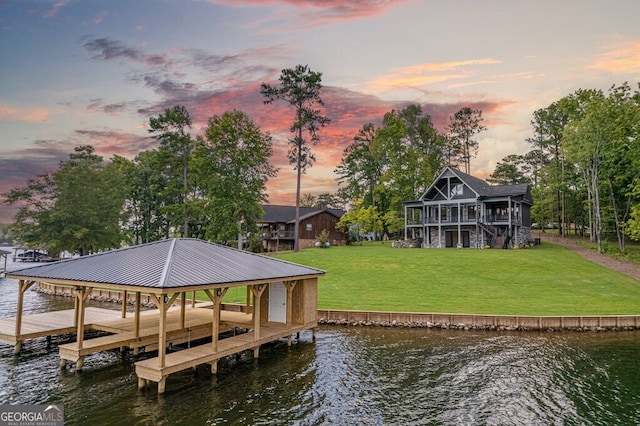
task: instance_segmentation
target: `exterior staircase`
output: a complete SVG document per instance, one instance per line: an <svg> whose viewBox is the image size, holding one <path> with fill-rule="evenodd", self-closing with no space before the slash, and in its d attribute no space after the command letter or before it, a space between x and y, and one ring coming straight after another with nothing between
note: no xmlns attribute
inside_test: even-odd
<svg viewBox="0 0 640 426"><path fill-rule="evenodd" d="M479 221L478 224L483 230L491 236L489 246L492 248L501 248L504 243L504 236L498 236L496 227Z"/></svg>

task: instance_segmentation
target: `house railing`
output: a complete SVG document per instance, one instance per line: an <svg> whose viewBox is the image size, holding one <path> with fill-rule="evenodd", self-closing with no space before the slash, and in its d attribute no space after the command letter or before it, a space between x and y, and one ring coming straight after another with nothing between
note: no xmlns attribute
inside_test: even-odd
<svg viewBox="0 0 640 426"><path fill-rule="evenodd" d="M263 238L268 240L277 239L294 239L295 233L294 231L271 231L263 234Z"/></svg>
<svg viewBox="0 0 640 426"><path fill-rule="evenodd" d="M436 217L427 217L423 219L421 218L407 218L406 223L407 225L452 224L464 223L467 224L472 223L501 224L505 224L509 223L509 215L491 215L479 217L468 216L464 215L459 221L457 217L449 217L440 219ZM511 225L522 225L522 218L516 215L511 215Z"/></svg>

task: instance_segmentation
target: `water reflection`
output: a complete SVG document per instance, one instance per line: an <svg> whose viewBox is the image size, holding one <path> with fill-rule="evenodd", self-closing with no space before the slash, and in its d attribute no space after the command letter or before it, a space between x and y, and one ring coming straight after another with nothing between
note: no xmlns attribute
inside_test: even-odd
<svg viewBox="0 0 640 426"><path fill-rule="evenodd" d="M71 336L37 339L25 343L20 355L14 355L12 346L0 345L0 403L63 403L68 424L282 424L636 424L640 422L640 332L600 333L492 332L350 327L319 327L315 343L307 332L289 348L284 341L262 349L259 360L254 360L251 352L221 360L217 376L210 376L208 366L170 375L165 395L158 396L154 389L139 391L133 365L137 358L112 351L87 357L84 370L78 373L58 368L57 346L70 341ZM40 295L27 291L25 311L36 312L73 307L73 300ZM17 283L4 279L0 283L0 315L15 316Z"/></svg>

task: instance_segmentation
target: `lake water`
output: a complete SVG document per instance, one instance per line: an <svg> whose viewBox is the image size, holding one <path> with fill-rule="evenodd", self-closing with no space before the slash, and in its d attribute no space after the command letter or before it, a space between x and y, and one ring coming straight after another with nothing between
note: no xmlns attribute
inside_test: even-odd
<svg viewBox="0 0 640 426"><path fill-rule="evenodd" d="M253 360L252 353L222 360L217 376L211 376L206 366L168 376L166 394L158 396L155 388L138 390L134 367L135 357L115 351L89 356L81 373L60 369L56 346L73 340L71 336L26 341L19 355L13 355L13 347L0 344L0 404L64 404L66 424L109 425L134 425L295 424L308 425L331 424L517 424L640 424L640 332L579 333L459 331L443 330L325 326L317 328L315 343L308 331L289 348L284 341L262 349L258 360ZM41 295L28 290L25 300L25 314L73 307L72 299ZM0 317L15 316L18 282L2 279L0 283Z"/></svg>

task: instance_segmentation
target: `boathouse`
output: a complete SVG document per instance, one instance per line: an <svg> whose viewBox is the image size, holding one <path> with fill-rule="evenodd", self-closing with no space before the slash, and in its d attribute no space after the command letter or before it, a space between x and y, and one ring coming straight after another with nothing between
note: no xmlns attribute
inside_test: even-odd
<svg viewBox="0 0 640 426"><path fill-rule="evenodd" d="M261 345L286 337L290 345L292 335L317 326L317 284L324 271L195 239L177 238L36 266L7 273L8 278L17 279L19 283L17 318L0 320L0 342L14 344L17 352L25 339L75 331L76 342L59 346L61 365L74 364L77 370L82 368L85 356L105 350L127 347L134 349L158 350L158 356L136 362L135 368L140 388L157 381L159 394L164 392L166 380L170 374L203 364L210 364L212 373L217 372L217 362L220 358L251 349L257 359ZM23 293L36 282L72 287L75 298L74 311L22 316ZM98 308L85 308L86 299L94 288L119 290L125 294L135 294L134 316L128 318L124 303L122 313ZM239 309L227 310L222 302L227 291L235 287L246 287L246 304ZM157 307L154 311L140 311L141 293L150 295ZM89 339L84 338L85 330L99 330L110 334ZM220 334L238 328L247 331L224 338ZM186 342L187 348L168 351L167 348ZM196 292L207 298L207 302L196 302Z"/></svg>

